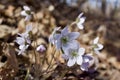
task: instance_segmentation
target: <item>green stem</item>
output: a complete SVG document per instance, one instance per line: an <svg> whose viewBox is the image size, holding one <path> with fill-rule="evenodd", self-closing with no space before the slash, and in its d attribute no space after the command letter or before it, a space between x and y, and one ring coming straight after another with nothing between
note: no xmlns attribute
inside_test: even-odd
<svg viewBox="0 0 120 80"><path fill-rule="evenodd" d="M28 76L30 71L28 67L27 72L27 73L24 79L25 80L27 80Z"/></svg>

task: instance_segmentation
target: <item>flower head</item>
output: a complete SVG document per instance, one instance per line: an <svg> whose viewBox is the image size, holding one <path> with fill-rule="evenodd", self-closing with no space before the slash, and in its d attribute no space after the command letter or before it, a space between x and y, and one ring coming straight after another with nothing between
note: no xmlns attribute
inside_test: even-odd
<svg viewBox="0 0 120 80"><path fill-rule="evenodd" d="M55 44L56 39L55 38L56 31L60 30L60 27L56 27L53 31L49 38L49 42L53 44Z"/></svg>
<svg viewBox="0 0 120 80"><path fill-rule="evenodd" d="M103 45L99 43L98 44L99 37L96 37L93 41L93 48L95 52L95 53L99 53L99 50L103 49Z"/></svg>
<svg viewBox="0 0 120 80"><path fill-rule="evenodd" d="M36 49L37 51L41 53L45 51L46 51L46 50L45 46L41 44L42 45L39 45Z"/></svg>
<svg viewBox="0 0 120 80"><path fill-rule="evenodd" d="M62 31L61 29L61 33L56 33L54 37L56 41L55 42L56 47L57 49L61 49L61 47L65 54L67 52L69 48L74 49L75 47L75 49L79 47L79 44L75 39L79 37L80 33L79 35L79 32L70 32L68 31L68 27L65 27Z"/></svg>
<svg viewBox="0 0 120 80"><path fill-rule="evenodd" d="M80 13L78 17L77 16L76 24L79 29L84 29L83 23L85 22L85 17L82 17L83 13Z"/></svg>
<svg viewBox="0 0 120 80"><path fill-rule="evenodd" d="M67 55L68 59L67 65L69 66L73 66L76 62L78 65L81 65L83 61L83 58L82 57L85 52L85 49L84 48L81 48L77 49L69 49L69 53L64 55Z"/></svg>
<svg viewBox="0 0 120 80"><path fill-rule="evenodd" d="M32 16L30 16L34 13L32 12L31 12L30 8L27 6L23 6L24 9L21 13L22 16L25 16L25 20L27 21L31 19Z"/></svg>
<svg viewBox="0 0 120 80"><path fill-rule="evenodd" d="M19 51L18 55L19 55L25 52L25 51L29 46L31 43L31 42L29 35L30 30L31 31L30 27L31 29L31 26L27 26L26 30L27 31L21 34L19 33L18 35L20 36L16 38L15 42L18 44L19 44L19 50L18 53ZM29 29L28 30L28 28L29 28Z"/></svg>
<svg viewBox="0 0 120 80"><path fill-rule="evenodd" d="M84 55L83 57L83 61L80 67L82 69L80 70L87 71L88 71L92 64L93 64L92 60L93 62L93 57L90 55Z"/></svg>

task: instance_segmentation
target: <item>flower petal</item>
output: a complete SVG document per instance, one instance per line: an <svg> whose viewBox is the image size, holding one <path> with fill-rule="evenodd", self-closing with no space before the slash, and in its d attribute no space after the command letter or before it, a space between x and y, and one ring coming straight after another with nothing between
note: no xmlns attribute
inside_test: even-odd
<svg viewBox="0 0 120 80"><path fill-rule="evenodd" d="M20 45L25 43L25 40L22 38L20 37L16 37L18 38L14 41L16 42Z"/></svg>
<svg viewBox="0 0 120 80"><path fill-rule="evenodd" d="M96 54L99 54L100 53L98 49L96 47L94 50Z"/></svg>
<svg viewBox="0 0 120 80"><path fill-rule="evenodd" d="M32 24L28 25L26 27L26 32L32 31Z"/></svg>
<svg viewBox="0 0 120 80"><path fill-rule="evenodd" d="M97 44L99 39L99 37L97 37L93 40L93 44Z"/></svg>
<svg viewBox="0 0 120 80"><path fill-rule="evenodd" d="M99 50L103 49L103 45L101 44L97 44L98 48L97 49Z"/></svg>
<svg viewBox="0 0 120 80"><path fill-rule="evenodd" d="M85 48L79 48L78 54L81 55L83 55L85 52Z"/></svg>
<svg viewBox="0 0 120 80"><path fill-rule="evenodd" d="M73 40L79 37L80 33L78 32L72 32L68 34L69 40Z"/></svg>
<svg viewBox="0 0 120 80"><path fill-rule="evenodd" d="M67 63L67 66L71 67L72 66L75 64L76 60L76 59L73 58L72 60L70 57Z"/></svg>
<svg viewBox="0 0 120 80"><path fill-rule="evenodd" d="M24 11L22 11L21 14L23 16L28 16L28 14Z"/></svg>
<svg viewBox="0 0 120 80"><path fill-rule="evenodd" d="M81 18L83 14L83 12L79 14L78 18Z"/></svg>
<svg viewBox="0 0 120 80"><path fill-rule="evenodd" d="M80 29L84 29L84 27L81 23L77 23L77 27Z"/></svg>
<svg viewBox="0 0 120 80"><path fill-rule="evenodd" d="M23 6L24 10L29 10L31 9L27 6Z"/></svg>
<svg viewBox="0 0 120 80"><path fill-rule="evenodd" d="M65 53L69 53L69 51L67 50L72 49L78 49L79 47L79 43L75 40L73 40L71 41L66 44L62 44L62 48Z"/></svg>
<svg viewBox="0 0 120 80"><path fill-rule="evenodd" d="M25 21L29 21L30 20L32 16L30 15L28 15L25 17Z"/></svg>
<svg viewBox="0 0 120 80"><path fill-rule="evenodd" d="M84 23L86 18L85 17L81 17L79 23L83 24Z"/></svg>
<svg viewBox="0 0 120 80"><path fill-rule="evenodd" d="M83 59L82 56L78 56L77 59L77 64L80 65L83 63Z"/></svg>

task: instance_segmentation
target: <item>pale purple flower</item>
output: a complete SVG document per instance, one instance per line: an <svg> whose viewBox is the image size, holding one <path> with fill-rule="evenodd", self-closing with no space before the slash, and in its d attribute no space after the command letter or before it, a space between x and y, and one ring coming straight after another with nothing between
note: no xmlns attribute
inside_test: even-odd
<svg viewBox="0 0 120 80"><path fill-rule="evenodd" d="M79 14L78 18L77 16L76 24L79 29L84 29L83 23L84 23L86 18L81 16L84 14L82 13L80 14Z"/></svg>
<svg viewBox="0 0 120 80"><path fill-rule="evenodd" d="M37 51L41 53L45 51L46 51L46 50L45 46L41 44L42 45L40 45L36 48L36 52Z"/></svg>
<svg viewBox="0 0 120 80"><path fill-rule="evenodd" d="M76 63L79 65L81 65L83 62L83 57L82 57L85 52L85 49L84 48L81 48L77 49L69 49L69 53L65 54L67 53L63 54L66 55L68 58L67 66L71 67L72 66Z"/></svg>
<svg viewBox="0 0 120 80"><path fill-rule="evenodd" d="M31 9L27 6L23 6L23 10L24 9L21 13L22 16L25 16L25 20L27 21L31 19L33 12L31 12Z"/></svg>
<svg viewBox="0 0 120 80"><path fill-rule="evenodd" d="M33 26L27 26L26 28L26 32L22 33L23 34L18 33L19 37L17 37L15 41L18 45L19 43L19 50L18 53L19 51L18 55L22 54L23 53L24 53L31 43L30 37L28 36L30 36L29 33L32 29L31 27Z"/></svg>
<svg viewBox="0 0 120 80"><path fill-rule="evenodd" d="M53 44L55 44L56 39L55 38L56 31L60 30L60 27L56 27L53 31L49 38L49 42Z"/></svg>
<svg viewBox="0 0 120 80"><path fill-rule="evenodd" d="M81 65L80 66L81 70L84 71L88 71L91 66L93 63L93 57L90 55L84 55L83 57L83 61Z"/></svg>
<svg viewBox="0 0 120 80"><path fill-rule="evenodd" d="M56 35L54 37L56 41L55 42L56 48L58 49L62 49L64 52L65 54L67 52L69 48L74 49L78 48L79 47L79 43L74 39L77 39L79 36L80 35L79 32L70 32L68 31L68 27L65 27L62 31L61 29L61 33L54 34Z"/></svg>
<svg viewBox="0 0 120 80"><path fill-rule="evenodd" d="M99 50L103 49L103 45L99 43L98 44L99 38L100 37L96 37L93 41L93 48L96 54L97 53L98 55L99 51Z"/></svg>

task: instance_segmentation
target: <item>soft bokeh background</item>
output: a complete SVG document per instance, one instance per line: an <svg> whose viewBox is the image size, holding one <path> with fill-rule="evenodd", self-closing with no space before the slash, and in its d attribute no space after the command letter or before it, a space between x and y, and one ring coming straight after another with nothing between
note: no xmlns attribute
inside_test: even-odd
<svg viewBox="0 0 120 80"><path fill-rule="evenodd" d="M48 45L48 37L52 31L54 27L59 26L64 27L68 24L75 20L78 15L83 11L85 18L86 16L86 20L84 24L85 28L82 33L82 30L81 32L81 36L79 40L81 44L81 45L86 46L90 44L91 40L98 36L100 37L100 42L104 45L104 49L102 50L100 56L99 54L100 62L99 73L95 79L96 80L119 80L120 72L120 0L0 0L0 49L4 49L3 46L3 42L6 42L12 46L14 45L14 41L18 32L23 32L25 27L25 24L24 19L20 14L20 13L23 9L22 7L25 5L29 6L34 13L35 11L35 15L33 15L34 20L33 18L31 21L34 25L38 27L39 31L34 28L33 33L38 35L41 39L37 39L38 43L44 43L47 47ZM7 77L2 80L12 80L6 76L4 75L10 71L11 73L11 69L12 68L8 69L2 65L8 60L2 55L4 55L4 51L0 51L0 60L1 58L0 66L1 64L0 71L0 75L3 77ZM91 76L87 75L84 80L91 80ZM20 74L14 75L19 77L15 80L19 80ZM73 80L77 80L79 79L73 78ZM7 75L9 76L11 74L10 73ZM20 73L23 74L25 73Z"/></svg>

